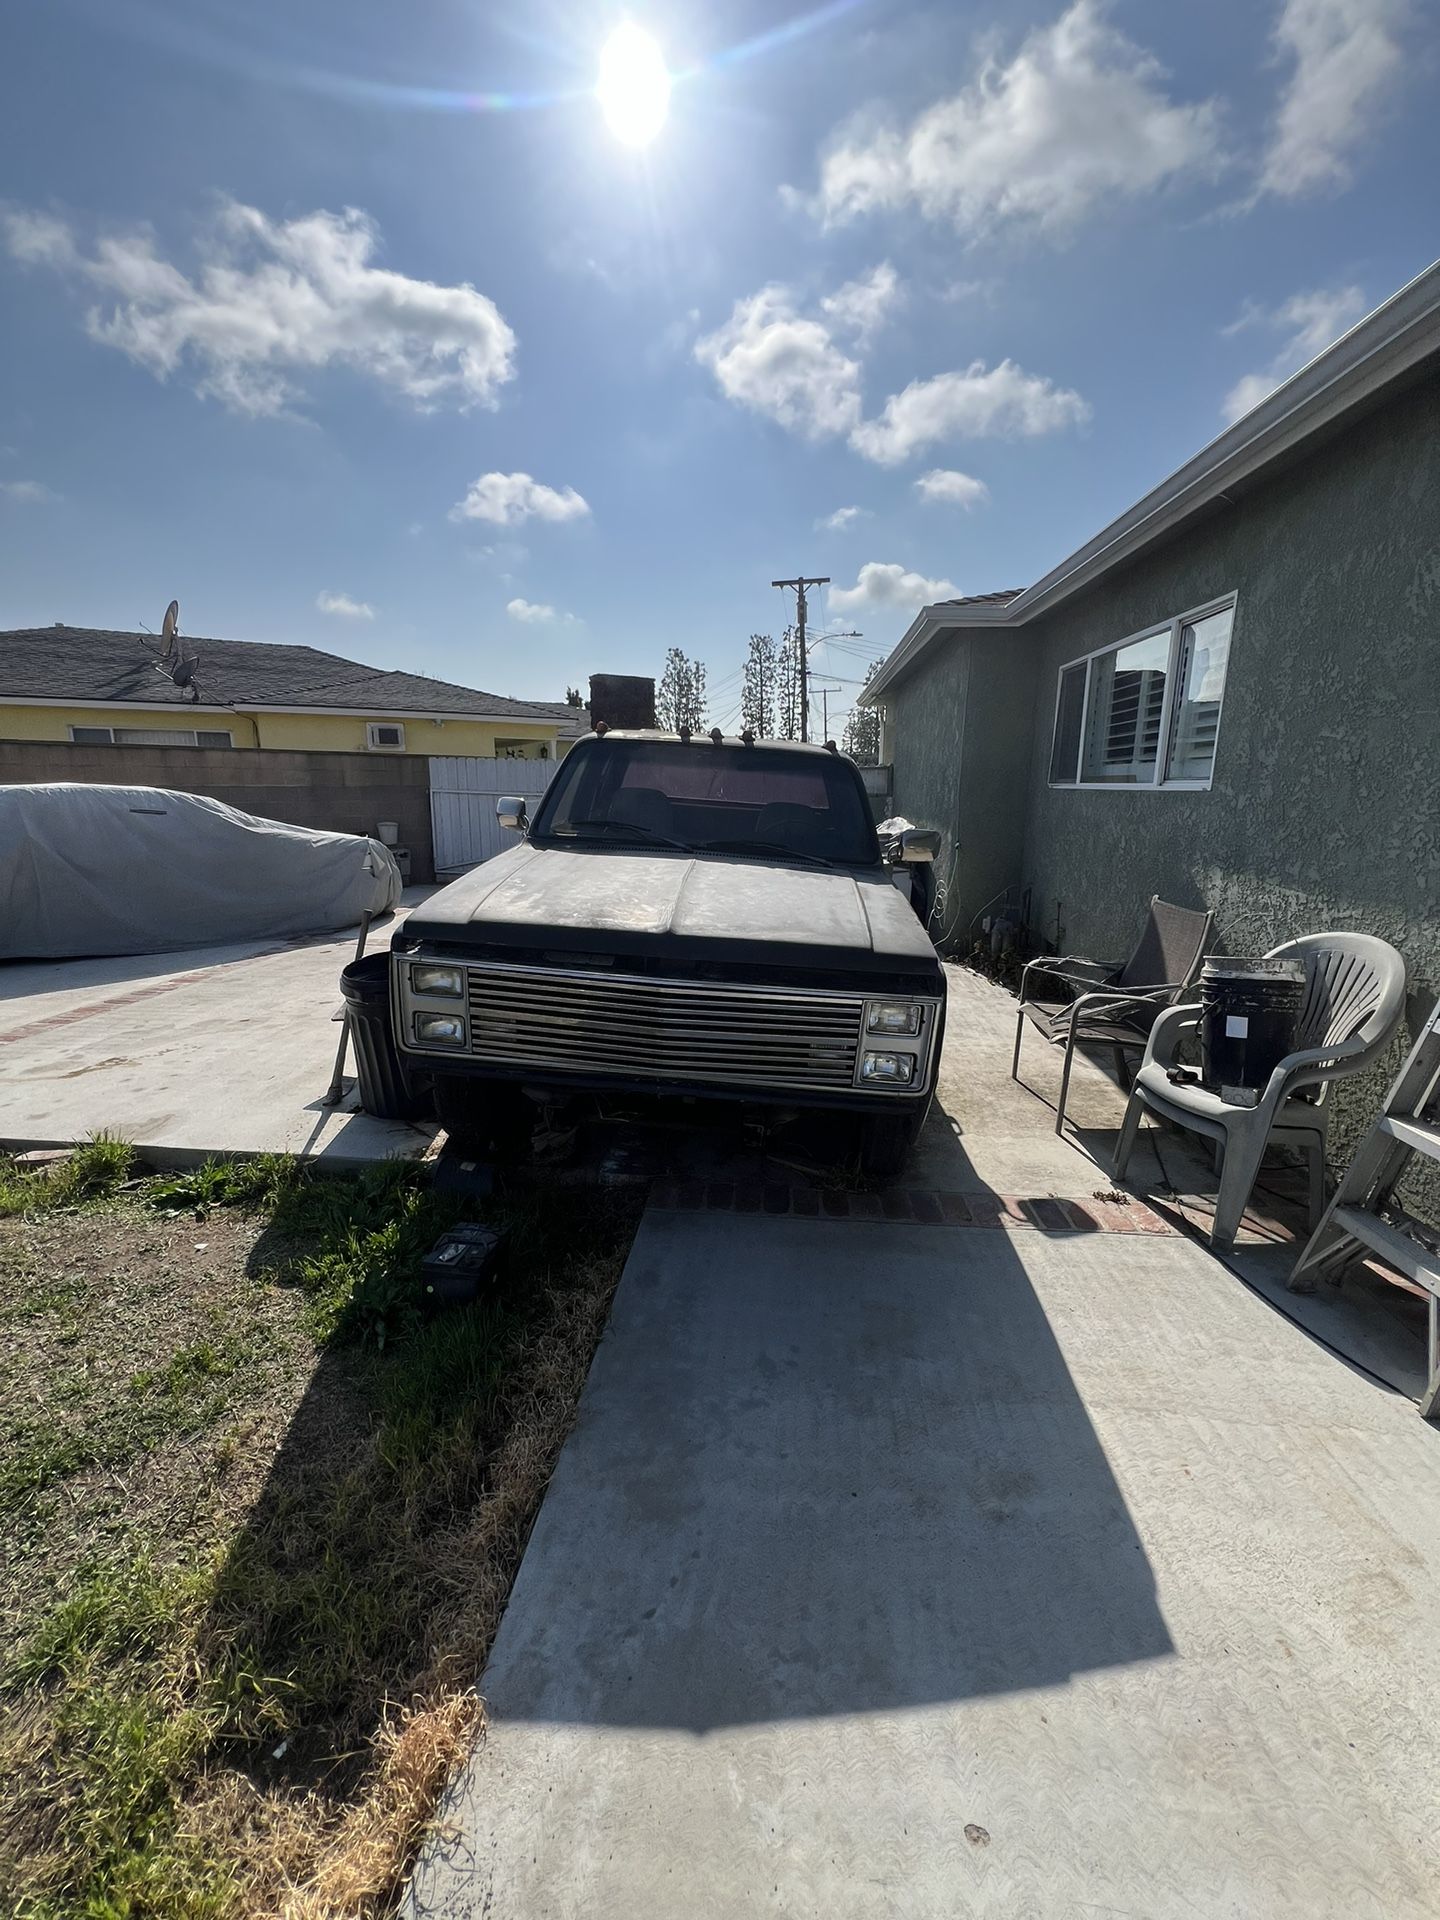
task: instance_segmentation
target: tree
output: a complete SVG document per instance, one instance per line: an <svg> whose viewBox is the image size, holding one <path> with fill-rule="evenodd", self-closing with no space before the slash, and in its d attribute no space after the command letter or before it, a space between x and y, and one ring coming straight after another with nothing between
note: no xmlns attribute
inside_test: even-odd
<svg viewBox="0 0 1440 1920"><path fill-rule="evenodd" d="M687 728L693 731L703 730L705 723L706 691L706 670L702 662L690 660L678 646L668 649L656 703L659 725L665 730L677 732Z"/></svg>
<svg viewBox="0 0 1440 1920"><path fill-rule="evenodd" d="M778 650L777 675L777 703L778 737L787 740L797 740L800 735L801 695L794 627L787 627L781 638Z"/></svg>
<svg viewBox="0 0 1440 1920"><path fill-rule="evenodd" d="M880 709L874 706L861 706L857 704L852 709L847 720L843 743L844 751L860 764L878 765L880 744ZM866 675L867 682L872 679L883 662L877 659L871 663Z"/></svg>
<svg viewBox="0 0 1440 1920"><path fill-rule="evenodd" d="M583 707L584 701L581 693L578 688L567 686L565 694L565 702L569 707L579 708Z"/></svg>
<svg viewBox="0 0 1440 1920"><path fill-rule="evenodd" d="M743 670L741 705L742 724L761 738L775 738L775 722L778 666L775 642L770 635L752 634Z"/></svg>

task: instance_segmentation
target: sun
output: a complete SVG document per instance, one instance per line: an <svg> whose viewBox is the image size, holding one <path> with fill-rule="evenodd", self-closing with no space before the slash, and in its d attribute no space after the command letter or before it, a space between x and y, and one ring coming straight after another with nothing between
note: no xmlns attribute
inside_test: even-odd
<svg viewBox="0 0 1440 1920"><path fill-rule="evenodd" d="M671 82L660 47L648 33L628 21L614 31L601 51L595 93L612 133L624 144L638 148L648 145L660 131L667 117Z"/></svg>

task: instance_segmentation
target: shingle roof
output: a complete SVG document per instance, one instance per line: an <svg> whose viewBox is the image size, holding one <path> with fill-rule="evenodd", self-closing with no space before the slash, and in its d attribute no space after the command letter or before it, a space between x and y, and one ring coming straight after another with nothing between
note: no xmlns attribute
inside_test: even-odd
<svg viewBox="0 0 1440 1920"><path fill-rule="evenodd" d="M959 597L934 603L937 607L962 608L980 605L1002 605L1016 598L1025 589L1003 589L989 592Z"/></svg>
<svg viewBox="0 0 1440 1920"><path fill-rule="evenodd" d="M194 679L202 706L328 708L361 714L432 714L553 722L566 737L588 730L586 711L561 703L517 700L412 673L369 667L308 646L223 640L185 635L183 647L195 660ZM0 631L0 697L75 703L132 702L144 706L191 705L187 693L157 666L159 642L154 636L114 630L55 627Z"/></svg>

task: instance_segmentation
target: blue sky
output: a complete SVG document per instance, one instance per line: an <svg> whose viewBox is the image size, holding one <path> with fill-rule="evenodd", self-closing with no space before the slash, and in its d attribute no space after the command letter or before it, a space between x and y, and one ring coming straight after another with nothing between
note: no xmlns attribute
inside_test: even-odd
<svg viewBox="0 0 1440 1920"><path fill-rule="evenodd" d="M836 585L814 613L865 635L817 658L847 682L891 647L925 598L1024 584L1058 560L1436 255L1437 44L1430 0L1206 0L1206 4L1023 4L641 5L345 0L9 0L0 92L0 624L154 625L173 594L189 633L298 641L515 695L556 698L594 670L657 671L672 641L705 659L724 722L746 636L785 624L774 575L829 574ZM653 36L674 79L665 126L640 150L615 138L593 95L601 47L626 18Z"/></svg>

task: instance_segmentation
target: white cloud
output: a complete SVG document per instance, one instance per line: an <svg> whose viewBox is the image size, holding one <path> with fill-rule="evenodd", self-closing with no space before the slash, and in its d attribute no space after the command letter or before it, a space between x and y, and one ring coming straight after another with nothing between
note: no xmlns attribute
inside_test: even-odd
<svg viewBox="0 0 1440 1920"><path fill-rule="evenodd" d="M698 341L694 350L697 361L710 368L726 397L814 441L848 432L860 419L859 365L836 346L825 324L797 313L787 289L771 284L754 295L737 301L730 318L721 328Z"/></svg>
<svg viewBox="0 0 1440 1920"><path fill-rule="evenodd" d="M319 611L328 615L354 619L371 620L375 619L375 608L368 603L357 601L347 594L322 591L317 595L315 604Z"/></svg>
<svg viewBox="0 0 1440 1920"><path fill-rule="evenodd" d="M817 531L841 531L861 518L871 517L869 510L856 505L847 505L838 508L828 515L816 520L814 524Z"/></svg>
<svg viewBox="0 0 1440 1920"><path fill-rule="evenodd" d="M725 326L696 343L696 359L710 367L727 397L813 441L846 433L853 450L883 465L898 464L924 445L954 437L1029 437L1088 419L1091 409L1078 393L1055 386L1047 377L1029 374L1008 359L988 369L983 362L916 382L888 399L878 419L863 421L859 364L838 348L826 323L798 312L787 289L773 284L738 302ZM852 283L820 303L828 313L841 303L853 317L858 310L851 295L867 281Z"/></svg>
<svg viewBox="0 0 1440 1920"><path fill-rule="evenodd" d="M8 211L3 215L3 225L7 244L14 258L26 265L46 265L59 268L75 264L77 257L69 227L57 217L21 208Z"/></svg>
<svg viewBox="0 0 1440 1920"><path fill-rule="evenodd" d="M933 469L916 479L914 487L924 501L958 506L968 511L975 506L987 502L990 496L988 487L983 481L959 471L940 469Z"/></svg>
<svg viewBox="0 0 1440 1920"><path fill-rule="evenodd" d="M554 606L546 603L534 603L519 596L507 602L506 611L509 617L523 624L534 625L547 625L551 624L572 625L580 624L575 615L568 613L558 613Z"/></svg>
<svg viewBox="0 0 1440 1920"><path fill-rule="evenodd" d="M55 504L61 499L61 495L44 483L32 478L0 482L0 495L17 504Z"/></svg>
<svg viewBox="0 0 1440 1920"><path fill-rule="evenodd" d="M850 444L865 457L884 465L897 465L927 445L954 438L1033 437L1086 421L1092 409L1076 391L1058 387L1048 378L1027 373L1008 358L989 369L978 360L965 369L914 382L888 399L878 418L859 425L850 435Z"/></svg>
<svg viewBox="0 0 1440 1920"><path fill-rule="evenodd" d="M1213 172L1219 164L1219 114L1214 102L1178 103L1169 96L1160 62L1106 21L1103 0L1076 0L1053 24L1032 30L1008 65L991 51L971 85L926 110L907 128L851 125L823 156L816 209L827 223L914 203L927 217L979 232L1011 220L1061 230L1114 200L1154 191L1189 172Z"/></svg>
<svg viewBox="0 0 1440 1920"><path fill-rule="evenodd" d="M949 579L931 579L895 563L869 562L860 567L855 587L831 588L828 595L828 609L831 614L853 615L858 613L897 610L914 611L923 605L958 596L959 590Z"/></svg>
<svg viewBox="0 0 1440 1920"><path fill-rule="evenodd" d="M866 275L844 284L833 294L822 298L820 305L837 330L851 334L861 350L867 348L895 309L905 301L905 291L893 266L885 261Z"/></svg>
<svg viewBox="0 0 1440 1920"><path fill-rule="evenodd" d="M1379 106L1388 88L1399 78L1403 56L1400 36L1411 15L1409 0L1285 0L1274 35L1278 56L1294 65L1278 106L1268 148L1263 159L1256 193L1289 198L1346 184L1350 176L1349 155L1374 131Z"/></svg>
<svg viewBox="0 0 1440 1920"><path fill-rule="evenodd" d="M1283 332L1284 342L1265 367L1245 375L1230 389L1221 407L1226 421L1233 423L1265 399L1276 387L1327 348L1367 312L1369 304L1361 288L1352 285L1332 290L1316 290L1296 294L1272 312L1249 305L1238 320L1224 330L1228 335L1256 325Z"/></svg>
<svg viewBox="0 0 1440 1920"><path fill-rule="evenodd" d="M515 336L493 302L467 283L447 287L375 266L379 231L362 211L316 212L278 223L251 207L227 199L199 241L200 265L192 278L158 255L153 235L141 229L102 237L86 252L67 223L47 214L13 210L0 221L11 254L27 265L47 266L96 287L114 303L91 308L85 324L92 339L118 349L162 380L180 375L232 410L249 415L281 415L300 397L303 376L329 366L344 365L409 398L422 410L495 404L497 388L512 377Z"/></svg>
<svg viewBox="0 0 1440 1920"><path fill-rule="evenodd" d="M449 511L451 521L478 520L504 526L518 525L531 518L557 523L584 517L590 513L590 506L573 487L566 486L558 490L538 482L525 472L510 473L491 472L482 476L471 485L465 497Z"/></svg>

